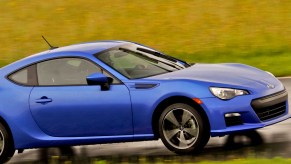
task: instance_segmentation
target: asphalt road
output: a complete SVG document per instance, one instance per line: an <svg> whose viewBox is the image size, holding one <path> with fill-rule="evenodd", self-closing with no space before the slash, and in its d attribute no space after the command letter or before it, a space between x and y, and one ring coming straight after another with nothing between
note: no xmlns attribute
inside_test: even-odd
<svg viewBox="0 0 291 164"><path fill-rule="evenodd" d="M27 150L20 154L16 153L9 163L44 163L49 160L52 164L55 161L72 161L78 163L90 163L90 161L106 160L115 163L126 161L132 163L136 163L139 161L167 161L171 160L180 162L184 162L206 160L217 160L219 161L237 158L254 157L265 157L269 158L276 157L291 157L291 118L278 124L267 127L248 134L240 134L222 137L211 138L209 142L203 151L203 152L197 155L189 156L178 156L166 149L160 140L156 141L133 142L129 143L105 144L100 145L68 147L62 148L39 149ZM291 78L279 78L284 84L287 89L289 94L291 94ZM289 95L289 103L291 98Z"/></svg>

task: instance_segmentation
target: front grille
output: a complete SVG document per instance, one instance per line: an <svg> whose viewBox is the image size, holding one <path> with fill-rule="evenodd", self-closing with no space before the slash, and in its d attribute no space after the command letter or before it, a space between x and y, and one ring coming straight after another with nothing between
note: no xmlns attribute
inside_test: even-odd
<svg viewBox="0 0 291 164"><path fill-rule="evenodd" d="M254 109L256 113L261 121L265 121L279 116L284 114L286 111L286 102L284 102L270 106L258 109Z"/></svg>
<svg viewBox="0 0 291 164"><path fill-rule="evenodd" d="M286 90L283 90L283 91L267 96L256 99L252 101L251 105L257 115L261 121L265 121L270 119L275 118L281 115L285 114L287 107L286 108L286 103L288 98L288 94Z"/></svg>

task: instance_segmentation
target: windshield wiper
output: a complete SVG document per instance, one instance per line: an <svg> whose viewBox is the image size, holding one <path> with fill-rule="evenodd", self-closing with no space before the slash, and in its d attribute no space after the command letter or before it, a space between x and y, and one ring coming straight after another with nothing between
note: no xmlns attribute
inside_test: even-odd
<svg viewBox="0 0 291 164"><path fill-rule="evenodd" d="M176 64L180 62L181 62L186 64L182 66L186 67L188 67L191 65L186 62L182 60L175 58L171 56L166 55L157 51L153 51L148 49L138 47L137 50L140 51L151 54L155 56L163 58L173 62ZM179 66L181 67L180 64Z"/></svg>
<svg viewBox="0 0 291 164"><path fill-rule="evenodd" d="M156 59L151 58L148 56L146 56L140 53L132 51L128 49L123 48L119 48L119 50L124 51L124 52L134 54L142 57L152 62L157 64L159 61Z"/></svg>
<svg viewBox="0 0 291 164"><path fill-rule="evenodd" d="M182 68L178 68L175 64L167 62L162 61L151 57L147 55L137 52L127 49L123 48L119 48L119 50L121 50L125 52L132 53L136 55L138 55L156 64L154 65L161 68L163 67L158 66L157 64L160 62L166 65L173 67L178 70ZM169 72L173 72L174 71L170 70L163 68L163 69Z"/></svg>
<svg viewBox="0 0 291 164"><path fill-rule="evenodd" d="M175 62L176 62L178 61L169 56L167 56L159 52L150 50L148 49L141 48L137 48L137 50L147 53L151 54L155 56L170 60L170 61Z"/></svg>

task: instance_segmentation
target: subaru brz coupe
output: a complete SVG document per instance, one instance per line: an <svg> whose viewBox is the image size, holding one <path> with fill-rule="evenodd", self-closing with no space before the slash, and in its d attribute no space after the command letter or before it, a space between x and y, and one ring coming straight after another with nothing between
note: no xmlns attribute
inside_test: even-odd
<svg viewBox="0 0 291 164"><path fill-rule="evenodd" d="M247 65L230 63L222 64L190 64L139 44L123 41L99 41L72 45L59 48L54 47L47 51L33 55L13 63L0 69L0 163L7 161L13 156L15 151L21 152L25 149L33 148L123 142L161 139L165 146L170 150L179 154L194 153L203 149L210 137L223 136L232 133L257 129L289 119L288 108L288 94L281 82L270 73Z"/></svg>

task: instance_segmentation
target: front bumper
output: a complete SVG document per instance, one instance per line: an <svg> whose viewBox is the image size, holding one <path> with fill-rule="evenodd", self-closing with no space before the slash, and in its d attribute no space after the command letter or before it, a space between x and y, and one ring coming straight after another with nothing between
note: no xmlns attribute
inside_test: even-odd
<svg viewBox="0 0 291 164"><path fill-rule="evenodd" d="M205 110L209 118L211 129L211 136L222 136L237 132L257 129L277 123L285 120L291 117L291 114L288 113L288 93L284 90L270 95L265 96L255 97L254 95L242 96L237 97L233 99L227 101L223 101L216 98L208 98L202 99L203 103L202 106ZM241 116L242 124L239 125L229 126L226 124L225 115L228 113L239 113Z"/></svg>
<svg viewBox="0 0 291 164"><path fill-rule="evenodd" d="M281 117L267 122L259 123L245 123L242 125L233 126L225 128L226 129L215 130L211 130L211 136L213 137L218 136L222 136L227 135L233 133L246 131L253 130L265 127L270 125L275 124L290 118L291 116L291 115L288 114Z"/></svg>
<svg viewBox="0 0 291 164"><path fill-rule="evenodd" d="M288 99L288 94L286 90L283 90L283 91L275 93L276 94L269 95L261 98L255 99L251 102L251 105L254 110L261 121L266 121L279 116L283 115L286 111L286 102Z"/></svg>

